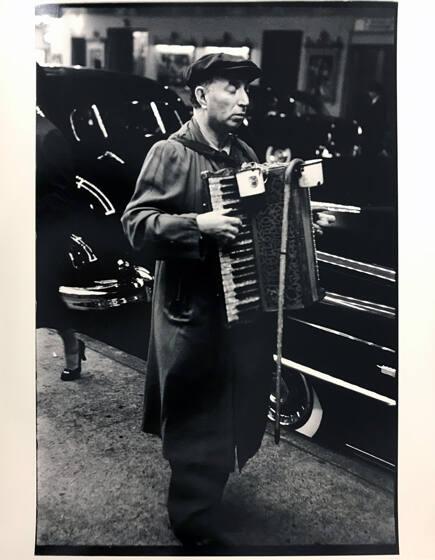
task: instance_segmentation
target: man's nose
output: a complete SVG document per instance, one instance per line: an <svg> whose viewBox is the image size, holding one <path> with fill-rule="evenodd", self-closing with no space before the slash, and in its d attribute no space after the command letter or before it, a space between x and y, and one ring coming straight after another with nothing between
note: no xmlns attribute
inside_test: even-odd
<svg viewBox="0 0 435 560"><path fill-rule="evenodd" d="M249 97L245 88L240 88L239 93L238 105L246 107L249 105Z"/></svg>

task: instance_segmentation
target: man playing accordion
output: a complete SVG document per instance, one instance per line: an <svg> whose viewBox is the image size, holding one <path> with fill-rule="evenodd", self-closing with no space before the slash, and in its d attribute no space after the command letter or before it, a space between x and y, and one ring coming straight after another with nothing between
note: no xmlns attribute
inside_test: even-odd
<svg viewBox="0 0 435 560"><path fill-rule="evenodd" d="M221 53L204 56L190 66L185 79L191 90L193 117L166 140L157 142L148 153L137 181L135 192L122 217L124 230L134 248L152 253L156 260L154 293L146 379L143 430L162 436L163 456L169 461L171 472L167 505L171 526L178 539L185 545L212 544L228 544L230 538L219 526L219 506L229 474L237 468L241 469L260 447L266 424L273 366L274 325L262 314L246 325L227 326L217 248L235 242L241 226L240 219L223 211L212 211L201 173L258 161L252 149L234 134L245 118L249 102L247 85L260 76L260 69L251 61Z"/></svg>

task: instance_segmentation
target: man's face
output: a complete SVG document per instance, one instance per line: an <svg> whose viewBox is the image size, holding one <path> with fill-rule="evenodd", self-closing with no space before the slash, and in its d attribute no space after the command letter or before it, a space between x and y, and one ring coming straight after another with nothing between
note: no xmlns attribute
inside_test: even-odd
<svg viewBox="0 0 435 560"><path fill-rule="evenodd" d="M210 127L219 130L226 130L230 131L239 127L242 123L245 117L249 102L247 86L247 82L242 80L222 78L216 78L205 87L205 98L207 103L206 110L208 121Z"/></svg>

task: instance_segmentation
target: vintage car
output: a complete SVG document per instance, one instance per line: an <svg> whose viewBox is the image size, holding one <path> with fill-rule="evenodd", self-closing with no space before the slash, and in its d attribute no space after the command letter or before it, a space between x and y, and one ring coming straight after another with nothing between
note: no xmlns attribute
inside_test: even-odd
<svg viewBox="0 0 435 560"><path fill-rule="evenodd" d="M44 67L43 83L39 89L38 109L60 129L71 146L76 168L76 196L84 211L77 215L77 229L71 237L71 282L59 289L63 298L71 308L78 310L104 309L121 306L127 303L149 299L152 277L149 270L153 262L133 253L121 230L120 217L131 195L144 158L152 144L174 132L189 116L182 101L172 91L152 80L118 73L80 68L56 67Z"/></svg>
<svg viewBox="0 0 435 560"><path fill-rule="evenodd" d="M283 380L281 395L283 434L290 429L353 452L390 468L395 466L397 435L397 327L396 314L397 300L396 277L397 258L396 227L395 166L392 157L367 158L355 156L353 148L353 135L337 157L324 158L324 185L311 191L313 209L334 214L336 221L316 239L321 284L327 290L324 299L310 309L287 314L284 327ZM153 264L147 255L133 252L123 234L119 219L131 195L143 160L151 145L176 130L189 116L189 111L175 93L149 79L99 70L55 67L46 69L46 82L39 109L58 126L70 143L76 164L76 195L86 209L77 220L77 230L72 237L71 263L72 267L71 283L59 289L70 308L98 314L98 309L129 310L112 323L120 322L127 316L130 325L150 299ZM316 121L307 118L297 136L300 148L288 141L293 156L314 157L321 138ZM129 352L140 354L146 346L142 336L139 351L133 343L133 334L124 335L129 329L122 328L123 334L115 341ZM275 137L265 129L250 142L261 156L261 142L266 156L267 148L275 143ZM246 128L261 130L263 120L255 121L255 114L265 112L257 105ZM108 323L94 318L89 333L99 336L98 323ZM276 401L272 392L269 417L274 420ZM334 120L329 120L322 133L333 128Z"/></svg>
<svg viewBox="0 0 435 560"><path fill-rule="evenodd" d="M396 280L397 260L397 220L395 186L396 177L394 159L380 156L369 160L363 157L328 160L325 170L325 184L311 191L313 209L334 213L336 221L316 239L320 281L326 293L322 302L302 311L287 314L283 352L284 380L282 394L282 424L323 441L334 443L391 469L396 464L397 444L397 294ZM274 395L271 399L270 419L274 419Z"/></svg>

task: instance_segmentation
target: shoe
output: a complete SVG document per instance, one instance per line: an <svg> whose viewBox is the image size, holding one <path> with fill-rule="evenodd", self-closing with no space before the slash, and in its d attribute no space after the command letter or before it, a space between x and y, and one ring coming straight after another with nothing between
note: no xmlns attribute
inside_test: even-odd
<svg viewBox="0 0 435 560"><path fill-rule="evenodd" d="M176 537L184 547L224 547L235 546L235 544L229 536L225 532L218 530L211 530L202 534L195 535L191 533L187 533L177 530L173 530Z"/></svg>
<svg viewBox="0 0 435 560"><path fill-rule="evenodd" d="M83 341L79 339L78 343L79 347L78 351L79 355L79 363L78 367L74 369L70 369L66 368L62 371L61 376L61 380L66 381L71 381L79 379L81 376L81 360L86 361L85 350L85 345Z"/></svg>

